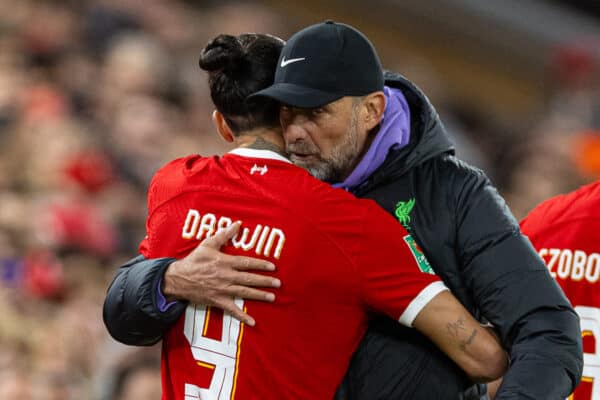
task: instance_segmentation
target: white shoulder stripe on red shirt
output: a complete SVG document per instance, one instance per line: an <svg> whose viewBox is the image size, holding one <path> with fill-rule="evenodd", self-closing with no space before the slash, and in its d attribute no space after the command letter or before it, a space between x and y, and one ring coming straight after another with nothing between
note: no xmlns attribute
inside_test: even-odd
<svg viewBox="0 0 600 400"><path fill-rule="evenodd" d="M428 285L420 292L418 296L413 299L398 320L403 325L410 327L412 327L414 320L420 311L439 293L448 289L442 281L437 281Z"/></svg>

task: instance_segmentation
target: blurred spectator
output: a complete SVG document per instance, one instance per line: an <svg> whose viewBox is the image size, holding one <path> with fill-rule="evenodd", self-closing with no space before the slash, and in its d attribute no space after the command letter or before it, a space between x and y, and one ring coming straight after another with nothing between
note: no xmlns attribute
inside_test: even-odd
<svg viewBox="0 0 600 400"><path fill-rule="evenodd" d="M576 155L574 148L575 136L559 133L545 133L525 139L519 145L514 145L510 153L506 157L503 163L507 168L511 168L508 179L505 197L517 219L521 219L538 203L557 194L568 192L579 186L586 181L577 168L575 163Z"/></svg>
<svg viewBox="0 0 600 400"><path fill-rule="evenodd" d="M600 41L583 38L575 43L566 43L555 49L549 60L548 67L548 83L547 87L549 91L547 110L538 129L543 130L558 130L567 134L590 128L600 128L600 53L598 49Z"/></svg>
<svg viewBox="0 0 600 400"><path fill-rule="evenodd" d="M161 374L160 369L157 365L157 358L150 356L139 356L131 358L117 369L115 373L115 384L113 398L115 400L160 400L162 392L161 389Z"/></svg>
<svg viewBox="0 0 600 400"><path fill-rule="evenodd" d="M34 400L32 388L33 386L33 381L30 375L25 370L19 369L11 369L13 368L0 371L0 398L6 399L23 400Z"/></svg>
<svg viewBox="0 0 600 400"><path fill-rule="evenodd" d="M151 348L138 357L110 340L101 323L101 301L114 267L135 250L144 233L146 187L154 171L170 159L196 152L221 154L229 149L212 135L210 99L206 98L205 79L197 68L198 52L215 32L230 29L238 31L262 30L283 34L279 17L258 4L153 0L95 0L58 2L51 0L0 0L0 9L11 11L0 14L0 314L0 398L17 400L126 399L160 399L159 349ZM97 387L114 387L110 393L101 394Z"/></svg>

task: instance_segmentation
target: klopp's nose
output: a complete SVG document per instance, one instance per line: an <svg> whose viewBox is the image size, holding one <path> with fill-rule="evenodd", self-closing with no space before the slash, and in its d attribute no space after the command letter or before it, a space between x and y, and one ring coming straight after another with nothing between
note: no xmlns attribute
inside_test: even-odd
<svg viewBox="0 0 600 400"><path fill-rule="evenodd" d="M301 124L291 123L283 126L283 136L286 144L293 143L306 140L307 136L306 130L302 126Z"/></svg>

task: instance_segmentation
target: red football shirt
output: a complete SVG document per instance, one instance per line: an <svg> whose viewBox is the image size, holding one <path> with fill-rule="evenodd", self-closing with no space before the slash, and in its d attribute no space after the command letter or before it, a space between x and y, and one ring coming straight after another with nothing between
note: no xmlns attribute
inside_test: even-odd
<svg viewBox="0 0 600 400"><path fill-rule="evenodd" d="M600 400L600 353L597 342L600 338L600 287L598 283L600 276L600 181L583 187L576 191L547 200L534 209L521 223L522 232L527 235L547 265L551 274L557 281L575 308L581 319L582 336L584 347L584 369L582 382L574 393L574 400Z"/></svg>
<svg viewBox="0 0 600 400"><path fill-rule="evenodd" d="M269 400L294 399L331 400L348 366L349 360L367 326L367 309L379 311L409 326L425 304L445 287L437 277L420 271L408 244L408 234L400 224L370 200L359 200L342 190L318 181L273 152L247 149L237 149L222 157L205 158L194 156L176 160L161 169L152 180L148 197L147 237L140 246L141 253L148 257L183 257L198 245L200 241L236 220L242 221L240 232L224 249L227 253L258 257L274 262L277 267L275 274L282 282L273 304L237 300L257 321L256 327L249 327L215 309L199 305L189 305L184 316L170 329L163 342L163 400L208 399Z"/></svg>

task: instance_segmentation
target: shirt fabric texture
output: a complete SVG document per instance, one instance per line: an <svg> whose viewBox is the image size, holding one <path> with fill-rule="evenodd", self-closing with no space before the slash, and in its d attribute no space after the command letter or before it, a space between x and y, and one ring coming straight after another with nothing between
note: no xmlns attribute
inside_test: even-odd
<svg viewBox="0 0 600 400"><path fill-rule="evenodd" d="M275 273L284 283L277 291L277 300L274 304L237 300L260 322L254 327L247 327L218 310L190 304L164 338L162 363L163 381L163 396L165 400L210 396L224 400L236 396L241 399L331 399L367 326L368 310L377 310L409 326L424 306L445 287L436 276L421 272L405 240L407 232L372 201L359 200L342 190L333 189L274 153L248 149L238 149L222 157L191 156L173 161L156 173L149 190L148 205L147 236L140 245L140 253L147 258L184 257L206 237L236 220L242 220L241 232L223 250L231 254L257 256L275 262L277 266ZM306 373L306 365L311 365L311 374Z"/></svg>

